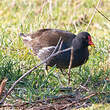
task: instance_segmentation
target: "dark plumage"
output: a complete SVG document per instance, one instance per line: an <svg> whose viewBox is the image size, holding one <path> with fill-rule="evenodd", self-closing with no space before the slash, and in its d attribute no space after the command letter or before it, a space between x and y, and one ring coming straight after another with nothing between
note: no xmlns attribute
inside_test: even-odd
<svg viewBox="0 0 110 110"><path fill-rule="evenodd" d="M79 66L85 63L88 59L89 55L88 46L90 45L94 45L91 39L91 37L89 33L87 32L82 32L77 35L74 34L70 32L56 29L42 29L32 34L27 34L27 35L22 33L20 34L23 38L24 44L32 49L35 54L36 55L42 60L43 60L49 56L52 53L60 38L60 36L63 42L61 49L62 50L70 47L73 46L73 53L72 68L75 67ZM50 59L46 64L46 66L52 66L56 65L57 68L64 68L62 69L68 68L70 61L70 59L71 51L66 51L68 52L64 52Z"/></svg>

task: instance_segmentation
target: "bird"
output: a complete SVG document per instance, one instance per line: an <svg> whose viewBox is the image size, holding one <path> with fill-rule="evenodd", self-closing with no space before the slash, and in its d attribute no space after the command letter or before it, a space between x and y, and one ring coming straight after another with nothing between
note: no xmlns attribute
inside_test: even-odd
<svg viewBox="0 0 110 110"><path fill-rule="evenodd" d="M81 32L76 35L68 31L57 29L51 29L47 28L49 29L41 29L36 32L29 34L20 33L20 35L22 38L25 46L26 46L32 49L33 53L40 58L41 62L42 61L49 57L55 49L57 45L60 38L61 38L62 42L62 44L60 48L60 50L63 50L68 48L73 47L73 51L72 56L73 57L72 62L71 68L77 67L82 65L86 63L89 57L89 53L88 46L95 46L93 42L92 43L92 38L90 34L87 32ZM69 50L64 52L63 52L51 58L45 63L46 69L50 66L52 67L52 66L56 65L56 68L63 69L67 69L69 67L71 54L71 50ZM58 50L57 48L56 53Z"/></svg>

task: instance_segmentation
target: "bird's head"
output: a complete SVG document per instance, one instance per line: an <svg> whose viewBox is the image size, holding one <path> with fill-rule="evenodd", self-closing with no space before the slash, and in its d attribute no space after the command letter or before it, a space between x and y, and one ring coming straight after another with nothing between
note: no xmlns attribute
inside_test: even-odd
<svg viewBox="0 0 110 110"><path fill-rule="evenodd" d="M87 32L80 32L77 36L77 37L82 43L84 47L92 46L95 47L94 43L92 41L91 35Z"/></svg>

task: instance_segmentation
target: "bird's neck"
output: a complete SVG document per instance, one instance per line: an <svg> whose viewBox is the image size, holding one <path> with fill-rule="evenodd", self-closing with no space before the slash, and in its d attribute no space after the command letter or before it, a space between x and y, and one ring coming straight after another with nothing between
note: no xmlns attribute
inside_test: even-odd
<svg viewBox="0 0 110 110"><path fill-rule="evenodd" d="M77 50L82 49L87 47L84 47L84 45L82 41L82 40L76 38L76 39L73 40L72 45L75 50Z"/></svg>

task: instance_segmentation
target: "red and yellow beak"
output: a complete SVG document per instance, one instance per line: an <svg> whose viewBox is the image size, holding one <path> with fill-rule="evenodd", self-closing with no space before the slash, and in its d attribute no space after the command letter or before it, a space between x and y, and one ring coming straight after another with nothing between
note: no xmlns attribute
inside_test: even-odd
<svg viewBox="0 0 110 110"><path fill-rule="evenodd" d="M89 39L88 43L90 46L95 47L94 43L92 41L91 36L88 36L88 41Z"/></svg>

